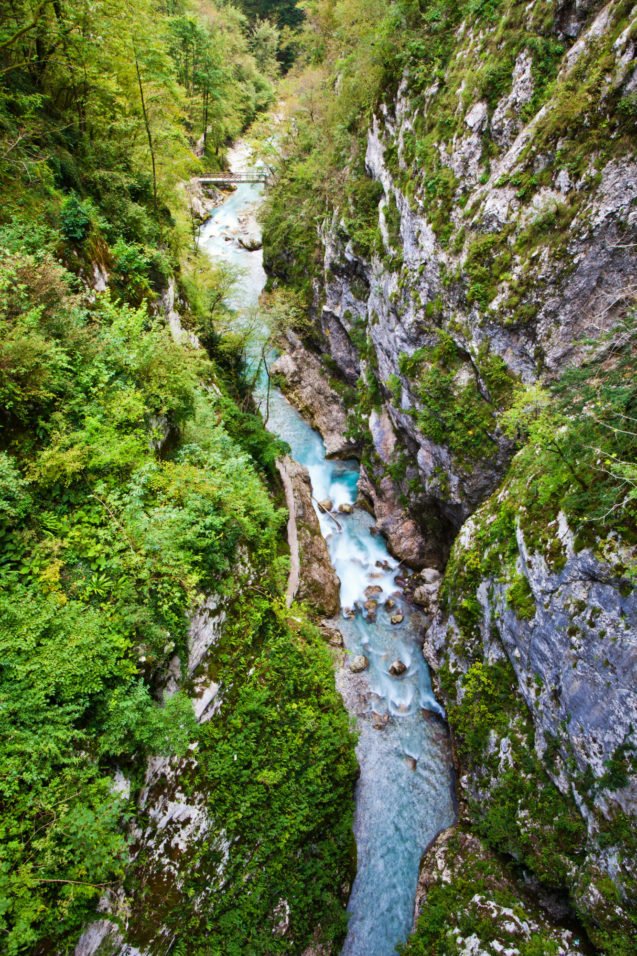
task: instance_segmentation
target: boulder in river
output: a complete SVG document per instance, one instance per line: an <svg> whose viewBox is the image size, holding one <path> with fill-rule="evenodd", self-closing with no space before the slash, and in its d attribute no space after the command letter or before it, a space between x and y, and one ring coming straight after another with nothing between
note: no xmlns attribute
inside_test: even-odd
<svg viewBox="0 0 637 956"><path fill-rule="evenodd" d="M391 675L396 677L401 676L407 671L407 667L400 659L396 659L391 665L389 669L389 672Z"/></svg>
<svg viewBox="0 0 637 956"><path fill-rule="evenodd" d="M364 606L365 610L370 611L375 611L378 606L378 601L374 599L369 599L364 602Z"/></svg>
<svg viewBox="0 0 637 956"><path fill-rule="evenodd" d="M333 511L333 502L330 498L326 498L318 502L319 509L324 513Z"/></svg>
<svg viewBox="0 0 637 956"><path fill-rule="evenodd" d="M360 673L364 671L368 668L369 664L368 658L364 655L359 655L354 657L350 664L350 671L353 673Z"/></svg>
<svg viewBox="0 0 637 956"><path fill-rule="evenodd" d="M378 730L383 730L387 725L389 721L389 713L379 714L372 710L372 723L373 729Z"/></svg>
<svg viewBox="0 0 637 956"><path fill-rule="evenodd" d="M390 597L385 601L385 606L387 610L392 610L396 607L396 603L394 599Z"/></svg>
<svg viewBox="0 0 637 956"><path fill-rule="evenodd" d="M402 623L404 619L404 615L400 612L391 616L391 621L392 625L398 625Z"/></svg>
<svg viewBox="0 0 637 956"><path fill-rule="evenodd" d="M366 587L364 593L367 598L371 598L373 595L382 594L382 587L378 585L370 585Z"/></svg>
<svg viewBox="0 0 637 956"><path fill-rule="evenodd" d="M247 251L256 251L262 248L262 241L260 236L255 233L249 233L244 236L239 236L238 240L241 246Z"/></svg>
<svg viewBox="0 0 637 956"><path fill-rule="evenodd" d="M340 513L347 514L351 514L353 511L353 506L349 503L343 503L339 505L338 510Z"/></svg>

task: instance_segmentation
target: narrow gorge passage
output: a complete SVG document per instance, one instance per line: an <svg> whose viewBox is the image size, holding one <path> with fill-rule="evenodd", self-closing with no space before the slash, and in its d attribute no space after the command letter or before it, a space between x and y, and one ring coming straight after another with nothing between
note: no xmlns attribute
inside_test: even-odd
<svg viewBox="0 0 637 956"><path fill-rule="evenodd" d="M451 761L447 733L431 688L429 673L421 651L422 614L405 600L396 579L401 577L398 562L388 553L384 539L372 533L374 520L359 507L338 516L340 532L332 518L316 509L331 559L341 583L341 614L330 623L342 632L346 651L344 663L336 672L337 685L359 733L357 755L361 772L356 791L355 830L358 868L349 904L350 924L342 956L390 956L410 932L421 856L435 835L454 821ZM241 184L216 211L201 229L201 247L212 257L242 269L231 304L245 315L252 314L266 281L261 251L248 251L238 239L254 229L254 215L264 188L255 184ZM276 387L270 391L267 428L290 444L293 458L309 470L315 500L331 499L336 510L341 505L355 505L359 467L354 461L327 460L322 439L300 416ZM349 664L363 654L370 664L363 673L353 673ZM245 164L245 154L240 148L230 155L236 169ZM392 676L390 669L396 660L407 667L404 673ZM265 409L265 383L256 395ZM377 609L362 607L369 600L378 602Z"/></svg>

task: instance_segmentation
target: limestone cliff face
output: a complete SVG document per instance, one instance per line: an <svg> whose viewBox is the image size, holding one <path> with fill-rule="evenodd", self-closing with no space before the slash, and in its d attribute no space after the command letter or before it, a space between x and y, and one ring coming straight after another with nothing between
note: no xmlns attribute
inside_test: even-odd
<svg viewBox="0 0 637 956"><path fill-rule="evenodd" d="M606 142L593 130L574 143L565 114L587 71L603 70L605 77L595 111L609 117L637 89L632 28L620 2L559 7L554 30L563 50L551 95L528 121L539 81L530 50L522 47L513 64L508 91L497 100L472 99L468 75L488 54L487 38L463 25L445 80L422 91L406 73L395 98L381 106L369 131L365 163L368 175L383 186L377 212L378 240L373 248L362 249L350 224L357 208L337 208L322 226L323 264L315 283L315 305L325 344L346 382L369 394L368 406L382 407L407 458L398 485L410 499L412 516L426 529L437 516L437 528L454 532L501 481L512 450L497 424L514 378L527 383L557 376L566 363L577 362L582 338L612 326L634 290L634 241L637 224L637 165L620 133ZM388 471L374 431L360 407L355 433L371 444L372 478L379 482ZM418 143L443 111L453 132L435 142L436 170L432 173ZM536 4L528 7L530 37Z"/></svg>
<svg viewBox="0 0 637 956"><path fill-rule="evenodd" d="M439 687L457 736L461 791L474 824L489 843L539 874L548 885L565 885L593 940L600 944L607 937L631 938L634 912L634 822L637 816L637 791L634 771L637 657L637 598L625 569L635 561L635 552L617 540L577 549L564 513L557 516L552 549L531 544L523 528L524 514L520 507L513 539L490 533L497 505L511 500L511 487L507 484L464 525L454 546L445 579L445 597L425 640L425 654L438 675Z"/></svg>
<svg viewBox="0 0 637 956"><path fill-rule="evenodd" d="M232 847L225 837L223 822L214 818L205 786L193 786L197 765L197 743L193 743L185 757L152 757L147 762L143 784L131 809L132 821L129 828L130 862L135 892L131 892L131 875L126 884L107 890L97 907L103 917L87 925L75 948L74 956L90 956L107 953L117 956L140 956L172 946L177 933L168 925L172 904L182 896L189 872L198 865L202 846L211 846L219 861L218 868L207 872L207 893L214 892L223 882L225 868L231 859ZM215 718L223 705L223 691L218 675L217 647L221 641L228 615L229 602L222 594L207 597L192 616L189 629L188 658L183 673L180 659L176 656L162 682L161 695L168 698L186 683L198 723L202 725ZM243 548L236 570L242 585L247 587L254 583L256 571ZM128 798L131 794L131 782L119 771L113 783ZM200 906L205 898L203 893L197 902Z"/></svg>
<svg viewBox="0 0 637 956"><path fill-rule="evenodd" d="M524 489L535 480L532 468L509 481L515 447L503 423L520 385L555 383L567 369L584 363L587 339L614 341L617 348L633 348L622 324L635 299L634 251L637 240L637 165L624 118L637 92L634 9L614 1L553 5L551 82L543 81L531 40L541 5L528 3L516 22L503 21L499 33L462 23L444 75L428 82L405 71L394 95L378 108L367 135L365 169L377 190L371 213L349 199L328 214L320 230L321 266L314 280L314 313L330 363L350 390L348 433L363 451L362 487L394 552L416 568L447 566L441 604L424 643L455 733L465 826L552 890L566 891L597 947L616 953L633 934L637 903L634 884L635 770L637 607L629 568L636 558L620 532L579 540L568 516L549 507L531 520ZM506 82L477 82L488 59L498 76L496 57L506 61ZM539 521L549 530L538 538L532 526ZM506 533L500 528L502 511L509 515ZM609 349L598 360L612 365Z"/></svg>

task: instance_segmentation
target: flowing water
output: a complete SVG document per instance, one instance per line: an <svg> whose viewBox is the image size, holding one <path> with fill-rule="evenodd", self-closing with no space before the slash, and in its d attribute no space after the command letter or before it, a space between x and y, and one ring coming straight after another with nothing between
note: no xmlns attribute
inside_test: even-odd
<svg viewBox="0 0 637 956"><path fill-rule="evenodd" d="M363 510L355 507L351 514L338 514L341 531L329 515L317 513L333 564L340 579L342 615L333 622L343 634L347 660L335 676L347 708L356 717L359 736L357 754L361 772L356 788L354 830L357 844L358 868L348 907L350 922L342 956L390 956L410 932L421 855L436 834L455 819L448 741L422 653L422 614L405 600L400 588L400 564L388 554L384 539L373 533L373 519ZM244 315L252 314L266 280L260 251L246 251L237 240L249 228L248 221L260 201L263 186L242 183L212 215L201 231L201 247L213 258L241 268L242 274L230 304ZM292 457L309 469L315 500L332 499L334 506L356 503L359 471L356 462L326 460L323 441L276 388L270 393L268 428L290 444ZM364 673L352 674L348 662L364 653L370 664ZM391 663L398 660L408 668L400 677L390 674ZM235 168L245 167L245 154L234 159ZM376 609L362 606L371 598L379 603ZM396 624L390 620L400 612L404 620ZM264 385L260 388L261 405L265 407Z"/></svg>

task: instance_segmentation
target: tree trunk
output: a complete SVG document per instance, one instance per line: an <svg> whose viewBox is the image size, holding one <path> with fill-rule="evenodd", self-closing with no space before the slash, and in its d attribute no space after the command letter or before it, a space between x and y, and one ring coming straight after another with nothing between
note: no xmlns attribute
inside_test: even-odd
<svg viewBox="0 0 637 956"><path fill-rule="evenodd" d="M139 64L135 46L133 41L133 47L136 71L140 94L143 117L151 156L153 183L153 192L154 210L156 214L158 209L157 194L157 182L155 153L149 119L145 101L143 86Z"/></svg>
<svg viewBox="0 0 637 956"><path fill-rule="evenodd" d="M203 96L203 107L204 105L203 114L203 154L205 158L207 143L208 117L209 87L206 85Z"/></svg>

